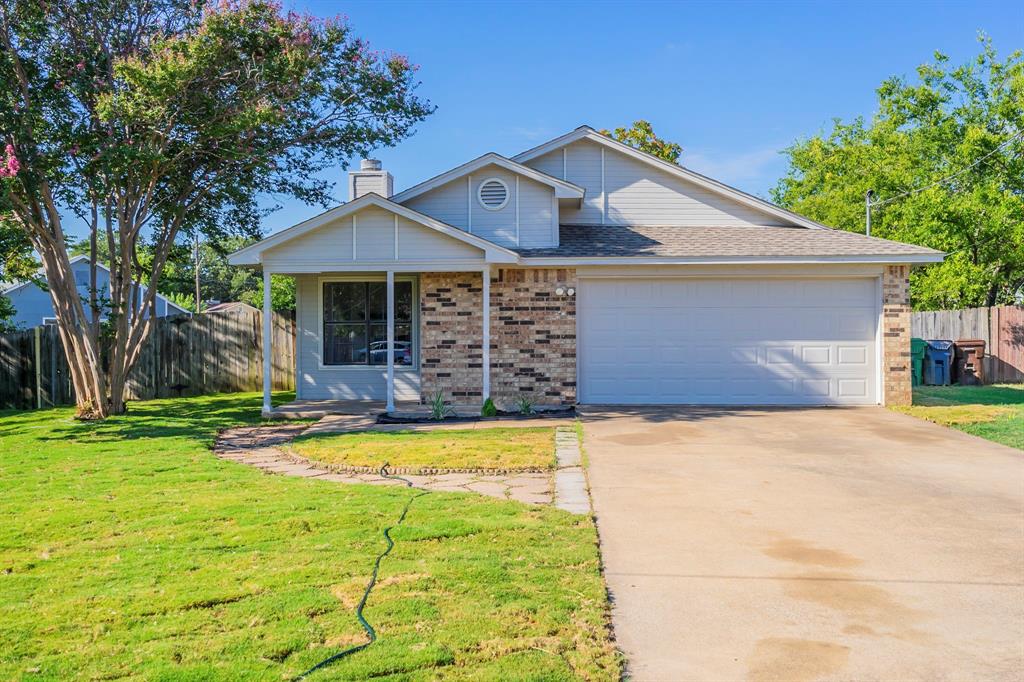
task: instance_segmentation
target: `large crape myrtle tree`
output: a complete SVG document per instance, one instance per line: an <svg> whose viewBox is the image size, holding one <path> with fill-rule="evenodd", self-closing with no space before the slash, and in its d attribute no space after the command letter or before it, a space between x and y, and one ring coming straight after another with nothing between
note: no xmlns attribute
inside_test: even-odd
<svg viewBox="0 0 1024 682"><path fill-rule="evenodd" d="M331 184L318 179L318 172L376 148L396 144L433 110L416 95L415 67L400 55L371 52L345 22L289 13L267 0L207 4L176 0L0 0L0 224L22 231L41 260L71 371L80 418L101 418L124 411L124 387L152 325L156 289L177 236L200 232L213 241L230 234L257 235L260 195L290 195L311 203L329 204ZM101 251L112 274L109 291L97 291L94 265L89 296L80 296L68 261L69 229L89 234L94 262Z"/></svg>

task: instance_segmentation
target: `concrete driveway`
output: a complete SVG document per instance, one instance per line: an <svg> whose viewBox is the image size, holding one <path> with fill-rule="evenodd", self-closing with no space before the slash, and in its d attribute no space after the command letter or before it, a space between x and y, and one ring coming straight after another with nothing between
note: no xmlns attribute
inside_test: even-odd
<svg viewBox="0 0 1024 682"><path fill-rule="evenodd" d="M585 446L617 636L633 680L931 680L1021 680L1024 676L1024 453L879 408L747 409L687 408L591 408L584 411Z"/></svg>

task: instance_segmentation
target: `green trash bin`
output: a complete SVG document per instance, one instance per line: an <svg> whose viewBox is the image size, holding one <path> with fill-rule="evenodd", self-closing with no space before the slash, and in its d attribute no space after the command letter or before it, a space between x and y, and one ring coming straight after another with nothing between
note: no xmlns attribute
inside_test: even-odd
<svg viewBox="0 0 1024 682"><path fill-rule="evenodd" d="M916 338L911 338L912 385L917 386L923 384L923 368L925 353L928 343L924 339Z"/></svg>

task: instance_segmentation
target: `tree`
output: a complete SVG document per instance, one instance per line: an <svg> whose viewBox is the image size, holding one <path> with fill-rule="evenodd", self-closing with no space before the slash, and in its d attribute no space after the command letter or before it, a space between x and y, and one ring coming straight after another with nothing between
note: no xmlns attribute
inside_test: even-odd
<svg viewBox="0 0 1024 682"><path fill-rule="evenodd" d="M38 264L32 256L30 244L22 231L0 217L0 291L15 282L34 279L38 269ZM12 303L7 297L0 295L0 333L14 330L13 316L16 312ZM10 172L4 167L0 172L0 178Z"/></svg>
<svg viewBox="0 0 1024 682"><path fill-rule="evenodd" d="M630 128L620 127L613 131L601 130L602 134L671 163L677 163L683 149L679 144L668 142L656 136L650 123L645 120L636 120Z"/></svg>
<svg viewBox="0 0 1024 682"><path fill-rule="evenodd" d="M258 237L258 196L268 193L290 195L311 203L330 205L330 184L316 179L319 171L381 146L395 145L433 110L416 95L415 68L403 56L371 52L344 22L282 12L271 0L223 0L214 6L185 0L78 0L44 4L33 0L0 0L0 136L17 168L1 179L0 216L21 228L43 263L82 418L101 418L124 411L123 388L152 324L155 296L178 234L202 233L213 243L229 234ZM85 304L79 299L68 258L64 215L75 215L88 230L92 256L104 241L111 273L111 314L107 324L92 323L84 309L97 307L95 294ZM141 281L150 283L141 305L132 304ZM143 244L152 250L144 264Z"/></svg>
<svg viewBox="0 0 1024 682"><path fill-rule="evenodd" d="M949 253L945 262L915 271L912 277L912 298L917 309L952 308L1011 303L1024 287L1024 61L1018 50L1001 62L989 39L981 36L981 53L966 64L951 67L947 56L937 53L933 62L917 68L917 83L892 76L878 88L878 110L870 121L834 122L831 132L795 142L786 152L791 166L771 193L776 203L835 227L856 232L864 232L866 191L873 190L872 235L936 248Z"/></svg>

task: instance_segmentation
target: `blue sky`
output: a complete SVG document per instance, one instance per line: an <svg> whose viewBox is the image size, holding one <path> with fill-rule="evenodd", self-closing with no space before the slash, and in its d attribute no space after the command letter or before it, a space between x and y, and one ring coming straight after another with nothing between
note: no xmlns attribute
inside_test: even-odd
<svg viewBox="0 0 1024 682"><path fill-rule="evenodd" d="M611 128L641 118L650 119L659 135L683 145L682 164L763 197L786 166L778 152L796 139L828 128L833 117L849 118L873 113L876 87L891 74L913 75L915 67L940 49L959 62L977 53L977 31L991 34L1001 55L1024 45L1024 2L751 3L477 2L286 2L286 7L326 15L346 14L356 32L370 41L372 48L404 53L421 66L421 94L437 105L437 111L401 146L376 153L395 177L397 191L489 151L511 155L584 124ZM265 232L277 231L321 211L291 200L264 221ZM334 194L345 200L346 185L341 181ZM342 170L327 172L343 180Z"/></svg>

